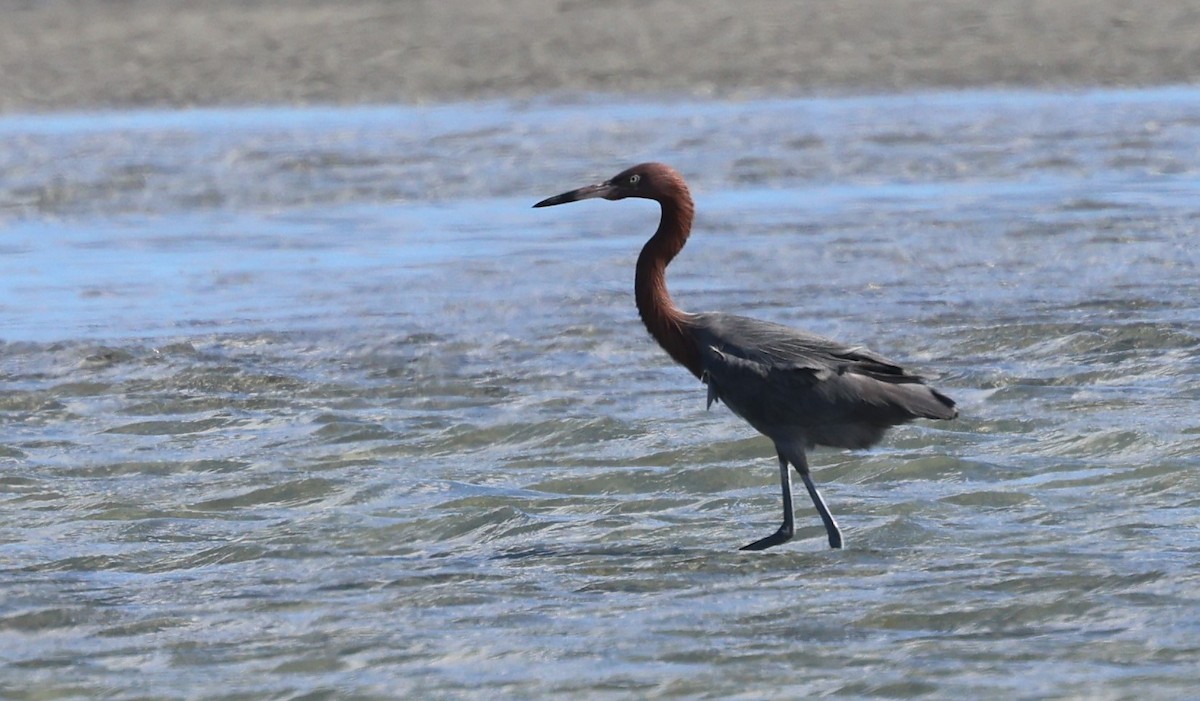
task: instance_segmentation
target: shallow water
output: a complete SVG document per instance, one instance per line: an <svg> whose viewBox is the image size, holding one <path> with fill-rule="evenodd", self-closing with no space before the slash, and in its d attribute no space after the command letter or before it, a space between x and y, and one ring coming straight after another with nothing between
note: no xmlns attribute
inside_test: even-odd
<svg viewBox="0 0 1200 701"><path fill-rule="evenodd" d="M1200 458L1199 89L1063 94L988 92L726 103L577 101L348 109L207 111L0 118L0 647L0 695L10 698L803 698L1190 698L1200 682ZM960 402L960 420L902 426L873 451L818 451L811 460L849 546L834 553L801 490L796 541L762 554L735 550L778 526L778 486L770 445L720 407L704 411L704 390L647 339L631 303L632 260L657 219L654 204L593 202L533 211L531 203L649 158L673 163L692 180L699 210L696 235L671 270L671 286L684 309L737 311L869 345L923 373Z"/></svg>

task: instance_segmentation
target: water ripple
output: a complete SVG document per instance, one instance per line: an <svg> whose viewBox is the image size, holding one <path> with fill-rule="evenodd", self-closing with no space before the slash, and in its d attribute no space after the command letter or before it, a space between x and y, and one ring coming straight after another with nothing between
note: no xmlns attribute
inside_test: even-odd
<svg viewBox="0 0 1200 701"><path fill-rule="evenodd" d="M0 118L0 222L5 336L0 355L0 695L16 698L428 698L661 697L1183 698L1194 687L1198 598L1200 333L1197 324L1195 89L1075 94L972 93L728 103L504 105ZM908 363L960 402L957 422L901 426L873 451L814 453L814 473L849 539L846 551L826 551L823 527L799 494L796 541L763 554L735 550L778 527L780 505L772 447L719 407L705 411L704 389L645 338L628 289L634 258L657 213L652 206L593 204L548 215L531 202L616 169L613 152L671 160L694 181L698 231L671 270L671 284L684 308L739 311L865 344Z"/></svg>

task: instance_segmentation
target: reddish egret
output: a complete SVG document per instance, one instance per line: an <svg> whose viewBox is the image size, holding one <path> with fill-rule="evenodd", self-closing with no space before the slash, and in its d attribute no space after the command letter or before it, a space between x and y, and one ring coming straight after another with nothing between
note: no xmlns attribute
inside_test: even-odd
<svg viewBox="0 0 1200 701"><path fill-rule="evenodd" d="M694 212L693 200L681 175L669 166L650 162L629 168L608 180L545 199L533 206L544 207L593 198L618 200L630 197L656 200L662 208L658 229L643 247L636 263L635 300L641 317L650 334L671 357L707 385L707 404L720 401L774 443L778 458L783 500L783 523L775 533L744 546L742 550L762 550L789 541L795 532L789 464L797 470L824 524L831 548L842 548L842 534L810 475L805 451L818 445L854 449L869 447L881 440L887 428L918 418L951 419L957 415L954 401L889 359L864 348L848 346L778 324L722 313L685 313L675 305L666 289L665 269L689 238Z"/></svg>

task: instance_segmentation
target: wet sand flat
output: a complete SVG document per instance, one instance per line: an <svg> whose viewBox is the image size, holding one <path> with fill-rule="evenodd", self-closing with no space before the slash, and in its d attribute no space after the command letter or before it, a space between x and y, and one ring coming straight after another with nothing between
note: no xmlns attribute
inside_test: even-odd
<svg viewBox="0 0 1200 701"><path fill-rule="evenodd" d="M449 1L215 0L194 4L180 0L53 0L6 3L0 29L0 112L213 105L405 103L592 92L743 96L1002 86L1136 86L1200 81L1200 6L1187 0L1132 3L1115 0L1010 0L933 3L916 0L841 0L813 3L767 0L749 3L621 0L599 3L580 0L453 0Z"/></svg>

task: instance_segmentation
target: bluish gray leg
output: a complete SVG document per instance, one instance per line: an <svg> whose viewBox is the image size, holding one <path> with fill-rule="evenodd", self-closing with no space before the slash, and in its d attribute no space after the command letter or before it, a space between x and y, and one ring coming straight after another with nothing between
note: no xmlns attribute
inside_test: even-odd
<svg viewBox="0 0 1200 701"><path fill-rule="evenodd" d="M763 550L786 542L794 536L794 520L791 479L787 459L780 453L778 453L783 502L783 522L779 529L773 534L742 547L741 550ZM813 493L813 488L810 488L810 493Z"/></svg>
<svg viewBox="0 0 1200 701"><path fill-rule="evenodd" d="M836 522L812 480L806 463L796 467L817 510L826 528L830 547L834 549L842 549L843 542L840 530Z"/></svg>

